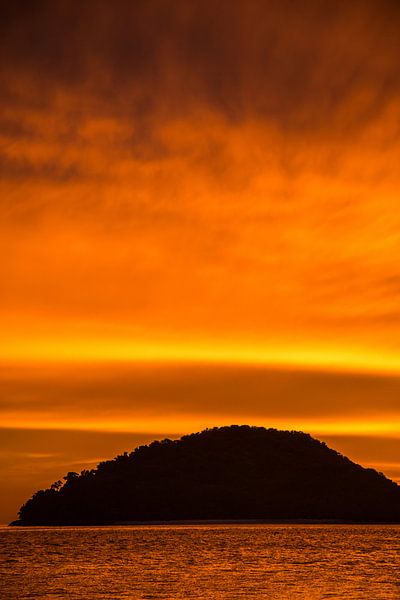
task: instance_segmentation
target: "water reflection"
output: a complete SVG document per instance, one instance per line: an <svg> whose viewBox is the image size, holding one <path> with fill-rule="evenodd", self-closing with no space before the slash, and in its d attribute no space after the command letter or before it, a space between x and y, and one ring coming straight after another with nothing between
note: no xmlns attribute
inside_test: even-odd
<svg viewBox="0 0 400 600"><path fill-rule="evenodd" d="M154 526L87 528L0 528L0 597L7 599L41 598L102 599L120 598L139 599L210 599L262 598L285 600L300 598L310 600L326 598L341 599L398 599L400 595L400 526L283 526L267 525L214 526Z"/></svg>

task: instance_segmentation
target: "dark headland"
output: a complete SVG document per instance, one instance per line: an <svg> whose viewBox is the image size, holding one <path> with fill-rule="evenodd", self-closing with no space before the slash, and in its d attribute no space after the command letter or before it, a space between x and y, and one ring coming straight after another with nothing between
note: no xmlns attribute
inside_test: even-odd
<svg viewBox="0 0 400 600"><path fill-rule="evenodd" d="M132 522L211 521L314 521L400 523L400 487L375 470L363 468L306 433L235 425L227 427L216 428L185 436L178 440L157 441L99 464L96 469L83 471L80 475L72 472L48 489L36 492L20 509L18 519L13 525L101 525Z"/></svg>

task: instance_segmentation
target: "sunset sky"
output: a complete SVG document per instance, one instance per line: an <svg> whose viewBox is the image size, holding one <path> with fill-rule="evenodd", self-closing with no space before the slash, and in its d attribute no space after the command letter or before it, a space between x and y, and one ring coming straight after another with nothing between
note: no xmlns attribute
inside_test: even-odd
<svg viewBox="0 0 400 600"><path fill-rule="evenodd" d="M175 436L215 425L242 423L308 431L361 463L400 481L400 3L394 0L72 0L15 0L3 3L0 24L0 522L12 520L24 499L69 471L86 467L156 437Z"/></svg>

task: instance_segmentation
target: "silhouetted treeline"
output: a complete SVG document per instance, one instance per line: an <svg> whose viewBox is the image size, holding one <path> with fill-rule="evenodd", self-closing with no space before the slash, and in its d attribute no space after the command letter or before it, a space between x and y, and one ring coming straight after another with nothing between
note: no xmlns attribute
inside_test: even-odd
<svg viewBox="0 0 400 600"><path fill-rule="evenodd" d="M20 509L18 524L108 524L126 521L228 519L332 519L360 522L400 522L400 487L375 470L363 468L305 433L236 425L228 427L216 428L185 436L175 442L168 439L157 441L98 465L96 469L83 471L80 475L72 472L46 490L36 492Z"/></svg>

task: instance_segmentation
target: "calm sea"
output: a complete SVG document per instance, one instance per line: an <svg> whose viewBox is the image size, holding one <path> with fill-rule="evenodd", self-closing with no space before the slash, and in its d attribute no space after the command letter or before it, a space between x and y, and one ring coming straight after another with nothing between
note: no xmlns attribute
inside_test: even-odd
<svg viewBox="0 0 400 600"><path fill-rule="evenodd" d="M215 526L147 526L86 528L0 528L0 599L64 598L73 599L239 599L263 598L271 600L320 599L400 599L400 527L392 526L219 525Z"/></svg>

